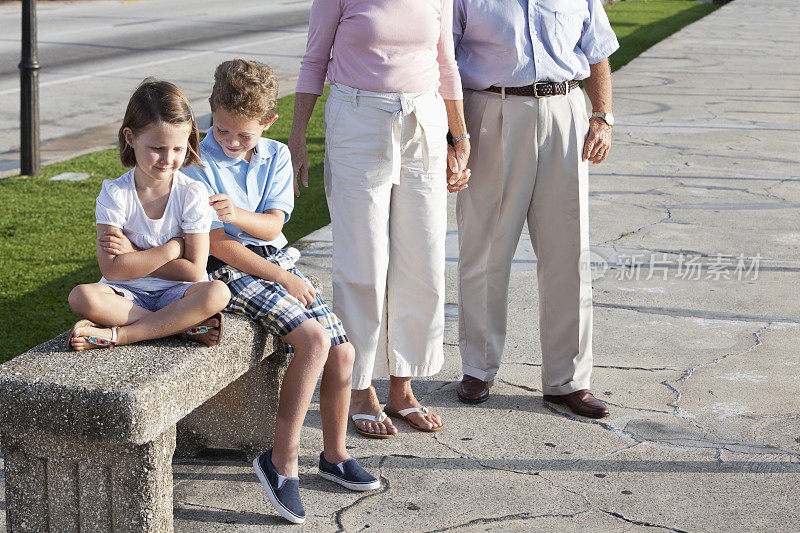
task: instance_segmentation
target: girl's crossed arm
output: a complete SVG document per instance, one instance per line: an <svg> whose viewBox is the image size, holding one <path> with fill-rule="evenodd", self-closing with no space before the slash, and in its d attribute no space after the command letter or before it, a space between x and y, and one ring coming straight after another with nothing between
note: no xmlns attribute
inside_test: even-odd
<svg viewBox="0 0 800 533"><path fill-rule="evenodd" d="M98 223L97 230L97 256L101 271L108 281L135 279L142 276L151 275L164 279L179 281L200 281L205 278L205 269L209 247L208 233L190 233L181 238L174 238L163 245L146 250L139 250L132 245L119 228Z"/></svg>
<svg viewBox="0 0 800 533"><path fill-rule="evenodd" d="M118 281L136 279L147 275L170 261L183 256L183 243L181 238L172 239L163 245L145 250L136 250L131 247L132 252L116 254L110 252L101 244L101 240L107 233L122 232L117 228L104 224L97 224L97 259L102 274L108 281Z"/></svg>
<svg viewBox="0 0 800 533"><path fill-rule="evenodd" d="M168 262L154 271L152 275L159 278L169 280L194 282L206 280L206 267L209 250L209 233L186 233L183 237L184 245L183 256Z"/></svg>

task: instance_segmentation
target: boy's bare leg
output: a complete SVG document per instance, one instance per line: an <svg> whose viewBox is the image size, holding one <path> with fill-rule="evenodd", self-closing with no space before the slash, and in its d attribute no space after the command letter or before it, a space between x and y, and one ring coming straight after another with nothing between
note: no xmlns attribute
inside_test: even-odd
<svg viewBox="0 0 800 533"><path fill-rule="evenodd" d="M110 326L118 325L117 344L122 345L149 339L165 337L202 323L215 327L219 326L217 319L208 320L208 317L224 308L230 295L226 285L220 281L196 283L188 288L182 298L155 312L147 311L113 292L111 288L102 284L85 285L81 292L77 293L77 287L70 295L70 304L76 312L95 322ZM104 338L111 338L111 328L100 328L88 327L75 330L74 337L93 336ZM73 347L79 350L94 347L81 338L73 342ZM209 335L209 340L218 335L218 331Z"/></svg>
<svg viewBox="0 0 800 533"><path fill-rule="evenodd" d="M298 457L300 432L319 376L326 361L330 347L330 334L316 320L310 319L305 321L282 339L294 348L294 356L283 378L279 399L278 411L276 420L272 462L278 473L286 477L296 477L298 473Z"/></svg>
<svg viewBox="0 0 800 533"><path fill-rule="evenodd" d="M421 405L416 398L412 390L410 377L400 377L390 376L390 384L389 397L386 404L388 408L398 411L405 409L414 407L419 408ZM423 428L430 429L443 425L440 418L435 412L431 412L426 416L421 413L411 413L407 418Z"/></svg>
<svg viewBox="0 0 800 533"><path fill-rule="evenodd" d="M357 414L364 414L376 416L382 411L374 386L370 385L367 389L359 390L354 388L351 392L350 410L349 411L350 416ZM395 435L398 431L388 416L383 422L375 422L364 420L358 420L354 422L361 430L371 433Z"/></svg>
<svg viewBox="0 0 800 533"><path fill-rule="evenodd" d="M349 458L345 443L353 364L355 352L351 343L344 343L330 348L327 361L324 366L320 388L320 408L323 434L324 452L325 460L337 464Z"/></svg>

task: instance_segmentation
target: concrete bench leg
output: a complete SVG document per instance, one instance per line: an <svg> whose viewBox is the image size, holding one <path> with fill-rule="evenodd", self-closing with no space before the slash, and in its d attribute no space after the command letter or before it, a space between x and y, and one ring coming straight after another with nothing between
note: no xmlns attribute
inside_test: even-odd
<svg viewBox="0 0 800 533"><path fill-rule="evenodd" d="M250 460L272 446L281 384L288 362L286 354L281 351L264 360L179 421L177 425L178 445L176 456L194 456L205 448L243 450Z"/></svg>
<svg viewBox="0 0 800 533"><path fill-rule="evenodd" d="M77 532L173 532L172 485L172 457L175 447L175 427L145 445L113 444L40 434L2 434L0 443L5 461L5 487L8 531L16 533Z"/></svg>

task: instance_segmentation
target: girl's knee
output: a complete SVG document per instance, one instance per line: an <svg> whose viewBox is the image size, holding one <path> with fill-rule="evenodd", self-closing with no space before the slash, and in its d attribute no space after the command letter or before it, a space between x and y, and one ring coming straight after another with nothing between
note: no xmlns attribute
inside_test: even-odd
<svg viewBox="0 0 800 533"><path fill-rule="evenodd" d="M217 280L202 283L197 289L202 296L202 303L205 314L211 315L225 308L230 298L230 292L227 286L224 282Z"/></svg>
<svg viewBox="0 0 800 533"><path fill-rule="evenodd" d="M72 310L76 313L83 316L90 314L95 305L96 296L98 292L94 286L96 284L82 284L73 288L68 297L68 302Z"/></svg>
<svg viewBox="0 0 800 533"><path fill-rule="evenodd" d="M225 283L219 280L210 281L209 298L213 304L214 312L219 311L225 308L230 300L231 294L229 289Z"/></svg>

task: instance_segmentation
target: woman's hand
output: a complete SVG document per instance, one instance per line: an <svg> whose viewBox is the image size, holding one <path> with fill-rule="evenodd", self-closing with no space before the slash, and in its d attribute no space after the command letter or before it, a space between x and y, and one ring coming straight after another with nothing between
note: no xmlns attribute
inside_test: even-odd
<svg viewBox="0 0 800 533"><path fill-rule="evenodd" d="M97 245L105 252L111 255L120 255L132 252L139 251L123 233L121 229L116 227L109 227L97 241Z"/></svg>
<svg viewBox="0 0 800 533"><path fill-rule="evenodd" d="M466 166L469 156L470 147L468 138L457 142L455 147L448 144L447 151L447 185L448 191L452 193L460 191L468 187L468 182L471 172Z"/></svg>
<svg viewBox="0 0 800 533"><path fill-rule="evenodd" d="M307 127L315 105L318 95L299 92L295 94L293 119L288 140L288 145L291 155L294 179L294 191L296 196L300 196L300 183L307 189L308 181L309 161L306 138Z"/></svg>
<svg viewBox="0 0 800 533"><path fill-rule="evenodd" d="M300 196L300 182L306 189L308 186L308 170L309 164L306 137L297 135L299 136L290 136L288 140L288 145L291 155L294 180L294 191L296 196Z"/></svg>

